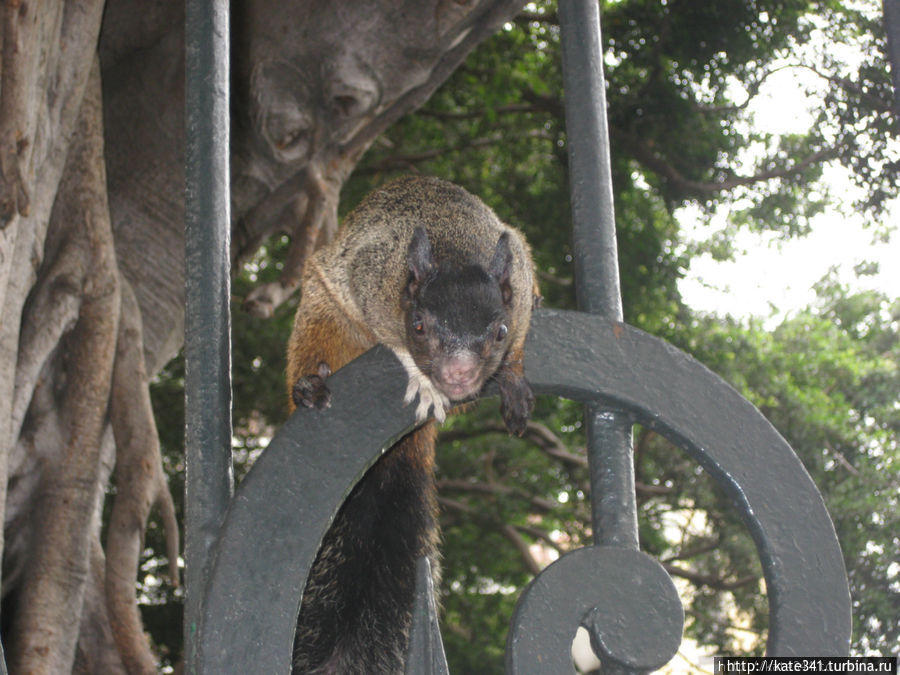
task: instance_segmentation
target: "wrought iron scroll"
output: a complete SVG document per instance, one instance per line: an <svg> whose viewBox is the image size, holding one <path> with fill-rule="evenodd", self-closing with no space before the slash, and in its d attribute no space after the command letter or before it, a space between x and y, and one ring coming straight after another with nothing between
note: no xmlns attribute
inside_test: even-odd
<svg viewBox="0 0 900 675"><path fill-rule="evenodd" d="M843 655L849 651L850 600L840 547L820 494L795 454L762 414L720 378L692 358L663 341L631 327L580 312L536 311L526 350L525 371L536 392L610 406L629 413L635 420L667 437L700 463L732 499L753 537L762 563L769 594L769 655ZM307 575L321 540L346 495L380 454L414 425L413 410L402 405L405 383L403 369L387 349L377 347L334 374L329 382L335 405L324 411L302 410L290 418L238 487L222 530L204 604L201 650L206 671L217 673L289 673L294 630ZM507 648L510 673L573 673L570 655L572 637L584 617L598 625L602 645L630 669L655 668L681 632L672 633L672 613L681 611L652 559L632 549L588 548L565 555L544 571L519 603ZM548 601L574 587L582 605L560 616L553 614ZM435 673L430 660L407 672Z"/></svg>

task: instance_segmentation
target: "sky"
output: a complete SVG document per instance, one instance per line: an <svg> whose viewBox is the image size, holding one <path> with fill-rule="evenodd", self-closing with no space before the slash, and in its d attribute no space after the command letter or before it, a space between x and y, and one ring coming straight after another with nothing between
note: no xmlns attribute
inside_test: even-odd
<svg viewBox="0 0 900 675"><path fill-rule="evenodd" d="M839 280L853 288L877 288L892 297L900 296L900 200L894 199L877 225L887 225L894 230L889 242L872 242L879 227L872 227L858 214L846 214L836 207L814 217L810 235L783 242L771 234L741 233L733 240L739 253L733 261L717 262L708 255L696 256L679 288L687 304L695 309L743 318L762 317L771 325L792 312L808 306L816 297L811 287L836 266ZM750 108L755 128L776 133L802 132L809 128L816 100L803 92L810 83L810 76L795 69L786 69L771 76ZM724 227L727 211L722 209L708 222L700 217L698 208L685 207L677 213L685 235L691 241L702 241ZM854 189L842 167L830 167L823 178L833 193L851 201ZM879 262L879 274L858 279L853 267L864 261ZM752 173L749 165L742 173Z"/></svg>
<svg viewBox="0 0 900 675"><path fill-rule="evenodd" d="M678 286L686 303L694 309L742 318L758 317L775 321L792 312L809 306L816 298L812 286L836 267L838 279L852 289L875 288L892 297L900 297L900 233L895 231L889 242L873 242L875 234L872 228L867 229L862 218L848 218L836 211L814 217L811 234L783 242L773 235L742 233L735 238L736 250L741 251L733 261L716 261L707 253L693 259L689 270ZM703 240L718 227L700 222L695 212L686 208L679 215L687 236L696 241ZM853 269L861 262L879 262L879 273L873 276L857 277ZM884 222L896 225L900 220L900 205L896 199L886 217Z"/></svg>

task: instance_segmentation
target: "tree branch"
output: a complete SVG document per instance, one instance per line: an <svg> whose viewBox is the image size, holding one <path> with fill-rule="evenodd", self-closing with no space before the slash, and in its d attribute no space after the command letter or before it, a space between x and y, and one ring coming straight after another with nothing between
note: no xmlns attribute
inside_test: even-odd
<svg viewBox="0 0 900 675"><path fill-rule="evenodd" d="M841 466L854 476L858 477L860 473L858 469L852 465L842 453L838 451L826 440L824 444L828 451Z"/></svg>
<svg viewBox="0 0 900 675"><path fill-rule="evenodd" d="M778 178L792 177L813 165L839 157L840 152L839 148L825 148L799 160L789 167L773 169L748 176L733 176L712 182L695 181L686 177L641 139L634 135L616 128L610 128L610 137L621 147L641 164L683 192L706 196L740 187ZM531 91L525 91L522 96L536 107L544 110L560 119L564 119L564 108L558 99ZM762 80L752 87L750 91L756 91L762 84ZM765 75L762 79L775 72L780 69L776 69ZM716 112L711 107L707 112ZM749 100L739 107L749 104Z"/></svg>
<svg viewBox="0 0 900 675"><path fill-rule="evenodd" d="M293 201L296 220L291 236L291 242L281 275L277 281L260 285L248 294L243 304L245 311L258 318L270 318L276 309L299 287L305 263L319 245L326 243L332 239L337 229L337 211L340 189L346 177L342 164L335 164L327 172L312 161L305 171L306 179L302 192Z"/></svg>
<svg viewBox="0 0 900 675"><path fill-rule="evenodd" d="M480 119L488 114L488 110L482 109L463 112L457 112L433 110L423 108L416 113L417 115L442 120L463 120ZM500 106L490 109L491 113L497 115L516 114L534 112L544 112L540 107L530 103L513 103Z"/></svg>
<svg viewBox="0 0 900 675"><path fill-rule="evenodd" d="M574 281L572 277L563 277L551 274L552 273L539 269L535 271L537 275L542 281L563 287L570 287L574 285Z"/></svg>
<svg viewBox="0 0 900 675"><path fill-rule="evenodd" d="M394 170L400 168L413 169L416 164L427 161L455 152L503 144L508 140L503 134L499 132L491 136L465 140L456 144L403 155L397 155L383 158L375 164L360 171L361 174L368 174ZM536 138L549 138L543 129L530 131L527 135Z"/></svg>
<svg viewBox="0 0 900 675"><path fill-rule="evenodd" d="M720 540L711 540L707 542L700 544L693 548L685 550L662 559L660 561L666 563L678 560L689 559L710 551L715 550L721 545Z"/></svg>
<svg viewBox="0 0 900 675"><path fill-rule="evenodd" d="M546 512L553 511L559 507L558 503L536 496L527 494L522 490L498 483L486 483L463 480L439 480L436 484L439 491L450 491L465 492L495 496L514 496L524 500L539 510Z"/></svg>
<svg viewBox="0 0 900 675"><path fill-rule="evenodd" d="M446 51L431 70L430 76L426 82L405 93L382 112L344 147L345 152L358 157L384 131L409 111L420 107L462 62L470 51L512 16L521 9L522 0L498 0L484 5L472 11L467 20L468 31L462 33L462 38Z"/></svg>
<svg viewBox="0 0 900 675"><path fill-rule="evenodd" d="M789 65L783 65L766 71L757 79L747 85L747 97L742 103L736 104L717 106L712 106L699 103L694 103L694 108L700 112L705 114L720 115L728 113L735 112L745 109L759 93L762 86L768 78L774 74L783 70L792 68L797 66Z"/></svg>
<svg viewBox="0 0 900 675"><path fill-rule="evenodd" d="M670 575L685 579L697 585L705 586L716 590L729 591L746 586L758 581L757 575L750 575L729 581L724 579L703 574L689 570L667 563L662 563L662 565Z"/></svg>
<svg viewBox="0 0 900 675"><path fill-rule="evenodd" d="M588 460L586 455L571 453L561 439L546 426L530 420L527 424L525 433L522 438L533 443L546 454L553 459L569 467L584 469L588 469ZM509 434L504 425L499 422L488 422L476 429L470 430L453 430L441 432L439 436L439 442L449 442L474 438L493 433ZM637 493L646 496L662 495L671 493L671 488L659 485L652 485L636 482L635 487Z"/></svg>
<svg viewBox="0 0 900 675"><path fill-rule="evenodd" d="M557 436L545 425L529 420L523 438L535 444L548 455L565 464L581 468L587 468L588 464L586 456L571 453ZM438 437L440 442L449 442L474 438L493 433L508 434L507 430L501 422L487 422L476 429L470 430L462 430L458 429L441 432Z"/></svg>
<svg viewBox="0 0 900 675"><path fill-rule="evenodd" d="M520 556L525 567L531 574L536 575L541 571L542 567L532 555L528 544L522 537L515 526L510 525L476 510L461 502L443 497L438 497L438 503L443 508L463 513L470 518L498 532L513 544Z"/></svg>
<svg viewBox="0 0 900 675"><path fill-rule="evenodd" d="M841 77L824 73L815 67L809 64L789 64L783 68L796 68L808 70L835 87L839 88L858 96L861 100L865 100L874 109L884 113L892 114L892 110L890 102L886 102L882 99L868 93L859 87L859 85L848 78Z"/></svg>
<svg viewBox="0 0 900 675"><path fill-rule="evenodd" d="M815 152L787 167L773 169L748 176L733 176L713 182L695 181L686 177L637 137L622 131L611 130L611 134L616 141L642 165L658 175L680 191L701 195L708 195L769 180L794 176L811 166L837 157L839 153L836 148L828 148Z"/></svg>
<svg viewBox="0 0 900 675"><path fill-rule="evenodd" d="M512 20L519 25L527 25L535 22L558 26L559 24L559 20L558 15L554 12L547 12L543 13L537 12L531 12L523 10Z"/></svg>

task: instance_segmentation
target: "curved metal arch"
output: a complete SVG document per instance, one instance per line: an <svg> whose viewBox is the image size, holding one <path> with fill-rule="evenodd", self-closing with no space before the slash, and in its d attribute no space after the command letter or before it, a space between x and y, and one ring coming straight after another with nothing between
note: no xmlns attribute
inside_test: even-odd
<svg viewBox="0 0 900 675"><path fill-rule="evenodd" d="M733 499L754 538L764 570L770 601L769 655L847 655L850 635L850 597L842 558L834 528L815 485L790 447L758 410L703 365L669 344L629 326L579 312L541 310L534 315L526 353L525 373L536 392L585 401L598 401L633 414L636 420L673 440L704 467ZM387 349L378 346L332 376L329 382L335 406L325 411L303 411L291 417L239 486L220 534L214 566L206 589L200 645L203 668L210 673L288 672L295 624L304 583L320 542L344 498L383 451L413 426L413 410L402 406L405 381L402 369Z"/></svg>

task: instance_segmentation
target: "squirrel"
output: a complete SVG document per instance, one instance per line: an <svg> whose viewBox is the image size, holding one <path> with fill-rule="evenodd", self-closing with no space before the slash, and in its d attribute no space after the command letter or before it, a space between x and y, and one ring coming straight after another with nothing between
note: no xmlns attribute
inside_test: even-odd
<svg viewBox="0 0 900 675"><path fill-rule="evenodd" d="M311 568L300 609L294 645L293 673L403 673L414 594L416 559L427 555L439 576L437 507L434 477L435 423L428 416L442 422L451 406L476 397L488 379L496 380L501 398L501 414L510 433L523 434L535 400L523 374L523 349L533 307L539 301L529 248L519 231L503 223L482 201L457 185L432 177L407 177L392 182L369 194L347 217L336 239L311 256L304 269L301 296L288 346L287 379L292 407L327 407L332 400L325 381L329 374L380 342L392 350L408 374L407 405L417 399L416 418L422 425L402 438L370 469L343 504Z"/></svg>

